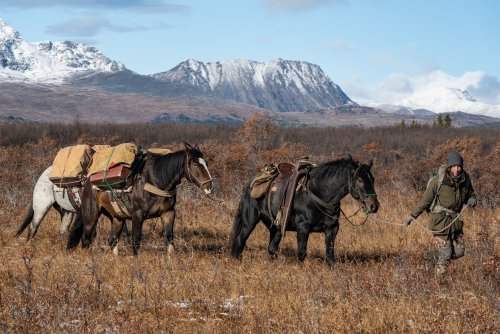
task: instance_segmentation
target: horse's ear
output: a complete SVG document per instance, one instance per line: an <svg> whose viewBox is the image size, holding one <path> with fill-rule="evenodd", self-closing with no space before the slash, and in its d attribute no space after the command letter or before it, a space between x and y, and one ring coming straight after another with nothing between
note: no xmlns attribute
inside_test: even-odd
<svg viewBox="0 0 500 334"><path fill-rule="evenodd" d="M346 154L346 158L347 160L351 160L352 161L353 160L351 154L347 153L349 154Z"/></svg>
<svg viewBox="0 0 500 334"><path fill-rule="evenodd" d="M199 145L197 144L195 144L194 147L196 149L199 151L200 151Z"/></svg>
<svg viewBox="0 0 500 334"><path fill-rule="evenodd" d="M373 159L370 159L368 163L368 167L371 168L373 165Z"/></svg>
<svg viewBox="0 0 500 334"><path fill-rule="evenodd" d="M189 143L185 142L183 142L186 149L187 150L192 150L193 148Z"/></svg>

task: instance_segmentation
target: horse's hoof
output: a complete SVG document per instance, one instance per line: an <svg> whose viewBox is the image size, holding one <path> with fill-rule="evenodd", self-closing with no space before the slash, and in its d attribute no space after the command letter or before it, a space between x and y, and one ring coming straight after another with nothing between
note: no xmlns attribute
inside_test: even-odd
<svg viewBox="0 0 500 334"><path fill-rule="evenodd" d="M118 248L116 244L112 249L112 251L113 255L118 256L119 254Z"/></svg>

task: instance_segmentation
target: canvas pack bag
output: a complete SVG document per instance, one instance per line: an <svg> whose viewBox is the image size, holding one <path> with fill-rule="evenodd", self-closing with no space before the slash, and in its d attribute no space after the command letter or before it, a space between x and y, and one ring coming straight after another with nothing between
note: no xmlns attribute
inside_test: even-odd
<svg viewBox="0 0 500 334"><path fill-rule="evenodd" d="M139 150L135 144L129 143L125 143L112 147L102 148L98 151L94 153L88 172L88 176L91 183L99 188L108 189L116 189L131 185L133 180L133 175L132 166L139 152Z"/></svg>
<svg viewBox="0 0 500 334"><path fill-rule="evenodd" d="M147 151L154 154L165 155L172 153L173 153L173 151L169 149L165 148L148 148Z"/></svg>
<svg viewBox="0 0 500 334"><path fill-rule="evenodd" d="M54 159L51 172L48 179L59 187L76 186L80 186L84 175L86 175L86 172L92 157L92 148L88 145L76 145L63 148L59 151Z"/></svg>
<svg viewBox="0 0 500 334"><path fill-rule="evenodd" d="M104 148L94 153L91 163L88 170L87 175L90 176L95 173L108 170L116 166L121 165L130 168L138 152L138 149L136 145L131 143L124 143L119 145L111 147Z"/></svg>

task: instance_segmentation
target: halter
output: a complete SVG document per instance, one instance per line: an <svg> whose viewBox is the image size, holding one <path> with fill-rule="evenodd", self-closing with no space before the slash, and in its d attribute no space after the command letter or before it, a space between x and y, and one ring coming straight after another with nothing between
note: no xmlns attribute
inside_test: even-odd
<svg viewBox="0 0 500 334"><path fill-rule="evenodd" d="M354 180L358 174L362 166L361 163L352 175L352 177L348 178L348 188L350 193L353 189L360 197L363 200L368 197L372 196L377 196L376 192L372 193L367 193L361 192L355 183ZM353 185L354 182L354 187Z"/></svg>
<svg viewBox="0 0 500 334"><path fill-rule="evenodd" d="M209 177L209 179L204 181L203 182L198 179L191 170L190 167L190 162L189 155L186 154L187 164L187 171L188 171L187 175L190 182L194 183L198 183L200 188L201 187L207 183L212 182L212 178L209 172L208 173L208 169L204 168L207 170ZM197 182L193 182L193 177L194 179Z"/></svg>

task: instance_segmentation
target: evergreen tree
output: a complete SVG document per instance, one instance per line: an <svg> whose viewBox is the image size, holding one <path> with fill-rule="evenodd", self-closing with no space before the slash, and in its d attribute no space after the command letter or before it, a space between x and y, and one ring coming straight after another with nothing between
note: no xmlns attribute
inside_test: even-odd
<svg viewBox="0 0 500 334"><path fill-rule="evenodd" d="M451 116L450 118L449 114L446 114L444 118L444 127L447 128L451 127L452 121Z"/></svg>
<svg viewBox="0 0 500 334"><path fill-rule="evenodd" d="M437 119L437 127L441 127L439 128L443 127L443 118L441 113L439 113Z"/></svg>

